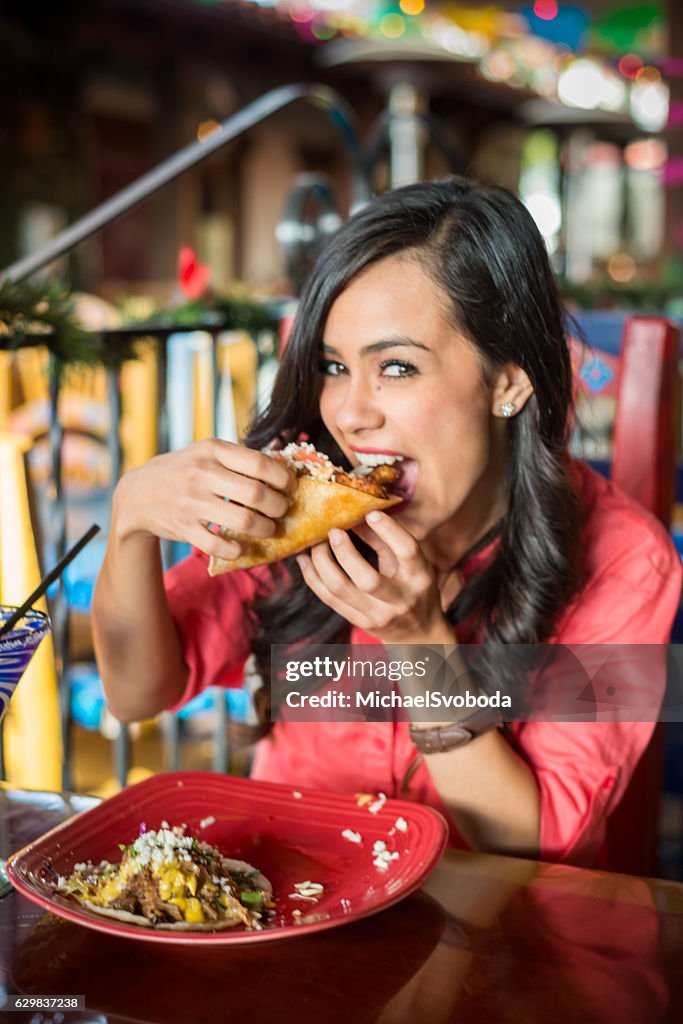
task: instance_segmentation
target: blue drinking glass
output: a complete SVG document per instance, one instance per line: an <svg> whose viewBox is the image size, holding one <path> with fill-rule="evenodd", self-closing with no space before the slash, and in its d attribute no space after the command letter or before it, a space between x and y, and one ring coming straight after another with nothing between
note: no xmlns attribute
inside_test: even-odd
<svg viewBox="0 0 683 1024"><path fill-rule="evenodd" d="M11 698L20 680L39 644L50 630L50 620L44 612L29 610L10 632L0 637L0 720L2 719ZM16 611L16 607L0 605L0 626Z"/></svg>

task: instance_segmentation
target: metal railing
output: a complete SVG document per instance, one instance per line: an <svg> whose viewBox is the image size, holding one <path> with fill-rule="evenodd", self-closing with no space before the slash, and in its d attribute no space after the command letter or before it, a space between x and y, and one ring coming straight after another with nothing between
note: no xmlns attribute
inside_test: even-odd
<svg viewBox="0 0 683 1024"><path fill-rule="evenodd" d="M17 260L0 273L0 277L17 283L40 270L154 195L169 183L263 121L295 103L303 101L325 112L338 130L350 163L353 202L356 206L369 198L369 188L360 157L354 114L340 95L323 84L292 84L272 90L227 119L204 140L191 143L68 227L36 252ZM167 341L170 334L196 329L208 331L213 338L214 382L214 411L218 378L216 363L217 335L223 329L220 324L209 327L199 323L194 327L173 328L146 326L135 329L104 332L107 346L116 351L128 336L153 337L157 342L158 372L157 451L168 451L168 413L166 399ZM49 373L51 475L54 489L51 516L53 550L58 559L66 549L66 509L62 475L62 446L65 432L58 415L61 368L51 355ZM51 601L54 642L60 681L60 696L64 750L63 789L71 789L71 698L68 676L69 661L68 604L64 585L60 584ZM120 475L122 460L120 431L121 411L120 377L117 369L109 369L110 432L108 445L110 457L112 491ZM116 775L124 785L129 765L128 731L122 726L116 748ZM176 723L165 723L172 764L178 758L178 732ZM229 754L224 737L217 743L217 757L226 762ZM224 707L218 721L224 723Z"/></svg>
<svg viewBox="0 0 683 1024"><path fill-rule="evenodd" d="M36 252L16 261L0 273L0 277L17 282L40 270L155 194L166 185L272 115L300 100L304 100L326 113L339 131L351 162L354 201L360 201L367 196L366 178L361 165L354 114L340 95L325 85L292 84L272 90L227 119L204 139L188 145L68 227Z"/></svg>

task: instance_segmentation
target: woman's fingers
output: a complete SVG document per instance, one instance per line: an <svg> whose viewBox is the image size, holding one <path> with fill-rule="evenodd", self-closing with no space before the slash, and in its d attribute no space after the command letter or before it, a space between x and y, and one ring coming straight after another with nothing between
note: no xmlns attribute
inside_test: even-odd
<svg viewBox="0 0 683 1024"><path fill-rule="evenodd" d="M254 510L231 501L226 501L211 494L202 504L198 517L201 522L214 524L218 526L228 528L255 538L265 539L273 536L276 529L276 522L271 518L260 514Z"/></svg>
<svg viewBox="0 0 683 1024"><path fill-rule="evenodd" d="M381 539L364 521L351 528L353 532L366 544L374 550L380 556L391 553L391 550L384 540Z"/></svg>
<svg viewBox="0 0 683 1024"><path fill-rule="evenodd" d="M314 568L322 584L326 588L327 592L357 611L363 611L363 603L368 601L364 595L349 578L333 556L328 542L323 542L314 546L310 551L310 558Z"/></svg>
<svg viewBox="0 0 683 1024"><path fill-rule="evenodd" d="M296 477L285 465L261 453L215 439L206 439L179 451L157 456L144 465L126 474L117 488L117 516L125 532L131 534L137 533L193 543L202 550L207 550L206 525L213 523L259 538L271 537L276 530L276 521L287 513L291 496L296 489ZM216 544L226 543L219 538Z"/></svg>
<svg viewBox="0 0 683 1024"><path fill-rule="evenodd" d="M310 554L300 553L297 557L297 562L307 585L325 604L352 624L362 629L369 629L370 621L356 605L349 604L340 594L332 591L319 572L320 561L319 556L315 564ZM317 545L317 549L323 545ZM336 571L341 573L341 569Z"/></svg>
<svg viewBox="0 0 683 1024"><path fill-rule="evenodd" d="M186 539L188 543L210 557L212 556L225 559L231 559L238 558L244 551L244 547L239 541L226 539L204 527L198 526L188 532Z"/></svg>
<svg viewBox="0 0 683 1024"><path fill-rule="evenodd" d="M258 451L217 439L211 439L208 443L212 455L219 464L244 478L252 478L276 490L292 496L296 489L296 476L283 462Z"/></svg>
<svg viewBox="0 0 683 1024"><path fill-rule="evenodd" d="M418 543L410 533L397 523L395 519L379 511L372 511L366 516L365 521L380 541L384 543L396 557L400 565L412 571L418 568L426 567L426 561Z"/></svg>
<svg viewBox="0 0 683 1024"><path fill-rule="evenodd" d="M386 590L386 579L371 566L355 547L348 534L341 530L334 529L329 532L330 546L337 563L355 586L368 595L381 599Z"/></svg>
<svg viewBox="0 0 683 1024"><path fill-rule="evenodd" d="M273 520L283 517L290 507L290 500L284 493L274 490L264 482L221 468L217 467L208 471L198 483L200 492L216 495L221 499L226 498Z"/></svg>

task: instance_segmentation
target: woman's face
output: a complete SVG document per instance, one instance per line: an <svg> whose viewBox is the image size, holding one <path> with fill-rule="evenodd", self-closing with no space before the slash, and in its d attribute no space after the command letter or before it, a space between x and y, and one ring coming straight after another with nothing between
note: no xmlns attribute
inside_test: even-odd
<svg viewBox="0 0 683 1024"><path fill-rule="evenodd" d="M400 489L408 499L395 516L430 552L436 563L456 557L488 529L505 511L504 462L506 423L493 415L494 385L486 383L478 350L448 321L448 296L412 258L390 257L370 266L349 284L332 305L323 334L321 412L324 423L354 466L380 455L402 455Z"/></svg>

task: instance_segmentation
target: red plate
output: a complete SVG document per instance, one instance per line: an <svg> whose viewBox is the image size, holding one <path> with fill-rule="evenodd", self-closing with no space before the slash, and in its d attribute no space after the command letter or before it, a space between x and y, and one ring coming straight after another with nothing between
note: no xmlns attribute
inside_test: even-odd
<svg viewBox="0 0 683 1024"><path fill-rule="evenodd" d="M9 859L7 872L14 886L32 901L59 916L102 932L153 942L206 945L259 942L298 936L348 923L390 906L420 886L438 861L446 845L447 824L437 812L423 805L389 799L373 813L351 796L296 790L286 786L203 772L180 772L157 775L127 789L56 827ZM225 855L243 859L260 869L272 882L277 905L275 922L260 931L236 929L213 933L179 933L159 931L112 920L71 903L56 891L52 869L65 877L78 862L120 859L119 843L130 843L138 836L141 823L149 830L158 828L163 820L172 825L188 824L188 832L217 846ZM290 898L296 882L322 882L325 891L316 904ZM389 852L398 854L383 871L374 865L373 845L384 841ZM341 835L346 829L360 834L362 842L354 842ZM213 817L216 821L202 827L201 822Z"/></svg>

